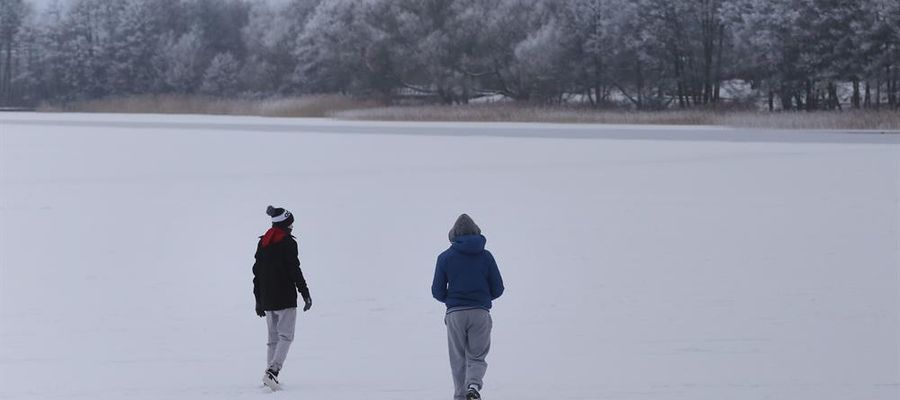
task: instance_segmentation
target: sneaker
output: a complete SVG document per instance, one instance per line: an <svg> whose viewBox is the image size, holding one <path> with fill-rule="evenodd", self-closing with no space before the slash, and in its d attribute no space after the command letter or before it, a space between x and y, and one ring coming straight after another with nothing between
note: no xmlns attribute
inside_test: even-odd
<svg viewBox="0 0 900 400"><path fill-rule="evenodd" d="M466 400L480 400L481 398L480 394L476 387L477 386L472 385L471 387L470 385L466 394Z"/></svg>
<svg viewBox="0 0 900 400"><path fill-rule="evenodd" d="M278 371L271 369L266 369L263 379L263 384L268 387L272 390L277 390L281 387L277 379L278 375Z"/></svg>

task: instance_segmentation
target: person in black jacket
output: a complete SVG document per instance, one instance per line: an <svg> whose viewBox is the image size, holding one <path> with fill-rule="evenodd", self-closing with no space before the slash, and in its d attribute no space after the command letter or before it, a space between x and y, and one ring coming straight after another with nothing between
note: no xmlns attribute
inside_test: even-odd
<svg viewBox="0 0 900 400"><path fill-rule="evenodd" d="M272 219L272 227L260 238L255 255L255 262L253 266L253 288L256 304L256 315L266 318L268 329L268 340L267 367L263 379L264 384L274 390L279 384L277 378L285 360L294 335L297 304L297 291L301 294L305 304L302 311L308 311L312 305L310 294L300 267L297 242L291 234L294 220L293 215L285 209L268 206L266 212Z"/></svg>

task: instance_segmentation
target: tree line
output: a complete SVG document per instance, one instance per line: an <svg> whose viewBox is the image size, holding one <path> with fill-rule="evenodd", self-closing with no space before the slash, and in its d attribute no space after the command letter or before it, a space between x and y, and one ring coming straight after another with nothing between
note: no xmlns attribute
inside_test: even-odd
<svg viewBox="0 0 900 400"><path fill-rule="evenodd" d="M415 98L459 105L484 96L502 96L515 101L546 104L576 102L598 107L627 107L638 109L708 107L722 104L725 83L744 82L751 90L741 99L774 110L807 110L851 108L900 108L900 0L285 0L278 2L239 0L74 0L37 9L26 0L0 0L0 105L34 105L44 101L61 102L149 94L195 94L257 98L318 93L338 93L401 100Z"/></svg>

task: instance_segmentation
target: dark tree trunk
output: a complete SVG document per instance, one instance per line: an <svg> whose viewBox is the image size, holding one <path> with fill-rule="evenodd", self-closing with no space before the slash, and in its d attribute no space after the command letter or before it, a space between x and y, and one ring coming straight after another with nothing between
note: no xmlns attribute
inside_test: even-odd
<svg viewBox="0 0 900 400"><path fill-rule="evenodd" d="M893 66L888 67L890 71L890 75L888 79L889 85L889 105L894 108L898 106L898 87L897 72L897 68Z"/></svg>
<svg viewBox="0 0 900 400"><path fill-rule="evenodd" d="M811 80L807 80L805 84L806 88L806 111L812 111L816 109L816 103L815 96L813 88L813 83Z"/></svg>
<svg viewBox="0 0 900 400"><path fill-rule="evenodd" d="M856 77L855 79L854 77L853 84L852 107L855 109L860 109L860 88L859 81Z"/></svg>
<svg viewBox="0 0 900 400"><path fill-rule="evenodd" d="M5 105L6 103L7 92L6 75L6 67L4 64L0 64L0 105ZM0 43L0 57L4 54L5 43Z"/></svg>
<svg viewBox="0 0 900 400"><path fill-rule="evenodd" d="M784 87L782 83L780 91L780 98L783 111L789 111L793 110L792 94Z"/></svg>
<svg viewBox="0 0 900 400"><path fill-rule="evenodd" d="M881 89L882 83L880 77L876 79L875 101L875 110L880 109L881 103Z"/></svg>
<svg viewBox="0 0 900 400"><path fill-rule="evenodd" d="M12 63L12 40L6 40L6 52L3 70L2 83L2 98L0 98L0 102L6 105L12 105L12 88L11 79L12 75L11 71Z"/></svg>
<svg viewBox="0 0 900 400"><path fill-rule="evenodd" d="M834 110L835 109L842 110L842 107L840 103L840 100L837 93L837 88L834 82L829 82L828 88L829 96L831 104L830 109Z"/></svg>
<svg viewBox="0 0 900 400"><path fill-rule="evenodd" d="M636 74L637 92L637 100L636 105L638 110L643 110L643 95L644 85L642 71L642 67L639 59L637 59L636 66L636 70L637 76Z"/></svg>
<svg viewBox="0 0 900 400"><path fill-rule="evenodd" d="M713 48L713 36L711 32L712 28L709 26L712 21L705 21L703 31L704 29L703 58L703 75L700 87L699 104L707 104L711 101L712 95L712 84L711 86L712 76Z"/></svg>
<svg viewBox="0 0 900 400"><path fill-rule="evenodd" d="M720 98L720 86L722 78L722 64L724 41L724 32L725 26L720 24L719 27L717 56L716 57L716 67L714 88L713 97L713 102L719 102Z"/></svg>
<svg viewBox="0 0 900 400"><path fill-rule="evenodd" d="M593 58L594 68L594 74L593 85L595 104L594 102L595 107L600 107L601 91L601 84L603 73L603 68L602 61L598 55Z"/></svg>
<svg viewBox="0 0 900 400"><path fill-rule="evenodd" d="M677 96L680 108L686 108L689 102L683 77L683 66L681 62L680 57L677 51L673 55L673 65L675 70L676 80L676 86Z"/></svg>
<svg viewBox="0 0 900 400"><path fill-rule="evenodd" d="M871 106L870 84L868 80L865 83L864 108L870 108Z"/></svg>

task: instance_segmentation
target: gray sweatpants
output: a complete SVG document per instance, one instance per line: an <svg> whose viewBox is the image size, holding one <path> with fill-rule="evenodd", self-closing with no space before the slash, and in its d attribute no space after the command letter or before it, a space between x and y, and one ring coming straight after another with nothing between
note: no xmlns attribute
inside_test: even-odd
<svg viewBox="0 0 900 400"><path fill-rule="evenodd" d="M489 311L482 309L469 309L450 312L444 317L448 332L449 355L452 374L455 388L454 399L459 400L464 398L469 385L475 385L480 390L483 385L483 380L487 367L485 359L490 349L490 335L492 327L492 321Z"/></svg>
<svg viewBox="0 0 900 400"><path fill-rule="evenodd" d="M266 318L268 330L268 340L267 344L268 348L267 358L268 368L272 369L276 371L280 371L287 356L289 349L294 337L297 308L287 308L287 309L272 311L266 311Z"/></svg>

